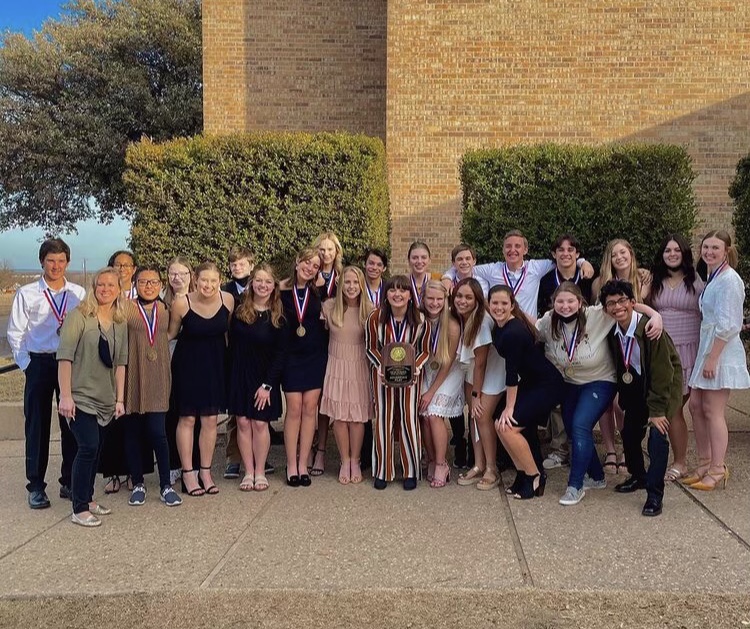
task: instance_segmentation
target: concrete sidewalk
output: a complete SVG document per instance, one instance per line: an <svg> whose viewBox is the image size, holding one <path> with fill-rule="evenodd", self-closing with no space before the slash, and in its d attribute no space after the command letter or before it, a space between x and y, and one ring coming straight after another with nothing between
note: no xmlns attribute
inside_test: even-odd
<svg viewBox="0 0 750 629"><path fill-rule="evenodd" d="M146 477L150 493L144 507L128 507L126 491L98 498L114 511L98 529L88 530L70 524L70 504L56 498L59 457L53 455L48 476L52 508L32 513L25 504L23 441L0 441L0 528L0 626L216 627L446 626L479 627L750 627L750 392L732 396L729 416L731 477L726 491L695 493L674 484L667 487L664 515L650 519L639 515L646 494L618 495L611 490L589 491L579 506L564 508L556 503L567 481L567 467L551 471L545 497L528 501L509 500L502 491L484 492L452 484L441 490L430 489L424 481L414 492L404 492L398 482L379 493L370 484L342 486L336 481L334 448L330 448L326 473L309 488L289 488L283 483L283 447L272 447L272 459L278 469L267 492L240 493L237 482L221 480L222 455L217 454L214 475L222 492L218 496L188 497L180 508L167 509L159 502L155 477Z"/></svg>

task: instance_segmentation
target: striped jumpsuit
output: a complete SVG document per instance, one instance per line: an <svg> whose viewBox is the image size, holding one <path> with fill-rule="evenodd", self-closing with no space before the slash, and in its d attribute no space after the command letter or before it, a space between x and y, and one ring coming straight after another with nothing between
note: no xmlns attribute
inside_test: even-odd
<svg viewBox="0 0 750 629"><path fill-rule="evenodd" d="M394 431L397 421L400 427L400 456L404 477L420 478L421 472L421 439L418 407L422 377L421 372L412 386L401 388L386 386L380 381L378 370L382 368L382 351L384 346L394 341L390 327L387 322L379 323L380 310L376 309L369 316L365 330L365 342L366 352L372 366L372 385L375 403L375 418L373 432L373 477L392 482L395 477L395 460ZM412 344L415 348L415 366L420 369L429 357L430 324L421 317L421 322L414 328L408 325L405 333L404 342Z"/></svg>

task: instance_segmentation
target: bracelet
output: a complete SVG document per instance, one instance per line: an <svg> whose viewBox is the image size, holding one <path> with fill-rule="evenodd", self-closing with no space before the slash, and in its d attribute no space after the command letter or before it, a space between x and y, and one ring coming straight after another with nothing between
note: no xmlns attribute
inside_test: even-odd
<svg viewBox="0 0 750 629"><path fill-rule="evenodd" d="M116 404L124 404L124 401L122 400L116 400Z"/></svg>

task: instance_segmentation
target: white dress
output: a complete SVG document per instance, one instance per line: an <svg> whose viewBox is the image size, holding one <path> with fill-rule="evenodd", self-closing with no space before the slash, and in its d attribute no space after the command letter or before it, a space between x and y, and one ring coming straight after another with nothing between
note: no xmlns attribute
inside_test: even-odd
<svg viewBox="0 0 750 629"><path fill-rule="evenodd" d="M434 416L448 418L462 416L465 403L463 386L464 380L464 372L457 355L451 366L449 373L434 395L424 416ZM441 368L433 369L430 365L432 361L428 360L423 369L423 377L421 390L423 394L432 386Z"/></svg>
<svg viewBox="0 0 750 629"><path fill-rule="evenodd" d="M724 389L750 389L750 376L748 372L744 347L739 335L743 320L744 283L736 272L729 266L706 286L699 302L702 315L700 331L700 341L695 365L689 383L690 388L715 390ZM715 377L711 379L704 378L702 374L704 365L713 345L714 338L725 340L726 344L719 358Z"/></svg>
<svg viewBox="0 0 750 629"><path fill-rule="evenodd" d="M473 385L474 353L477 348L486 345L490 345L482 389L482 394L495 395L502 393L506 387L505 360L500 356L492 343L492 330L495 324L492 318L488 313L484 313L482 324L475 340L471 347L467 347L462 341L459 347L459 360L465 375L466 382Z"/></svg>

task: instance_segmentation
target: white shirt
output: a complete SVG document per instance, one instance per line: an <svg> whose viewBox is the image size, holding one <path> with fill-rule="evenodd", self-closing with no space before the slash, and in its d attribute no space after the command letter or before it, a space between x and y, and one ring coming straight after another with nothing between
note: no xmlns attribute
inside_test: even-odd
<svg viewBox="0 0 750 629"><path fill-rule="evenodd" d="M21 370L25 370L30 362L29 353L56 353L59 342L58 329L60 325L45 295L45 291L49 288L42 275L38 280L19 288L14 298L8 322L7 333L8 342L13 353L14 360ZM55 302L60 305L63 293L67 291L66 313L76 308L85 295L85 289L66 280L60 291L50 289Z"/></svg>
<svg viewBox="0 0 750 629"><path fill-rule="evenodd" d="M615 334L620 344L621 350L626 343L628 338L632 339L632 352L629 366L640 376L642 372L641 367L641 361L640 348L635 335L636 328L641 315L633 310L631 317L631 321L626 332L623 333L618 323L615 329Z"/></svg>

